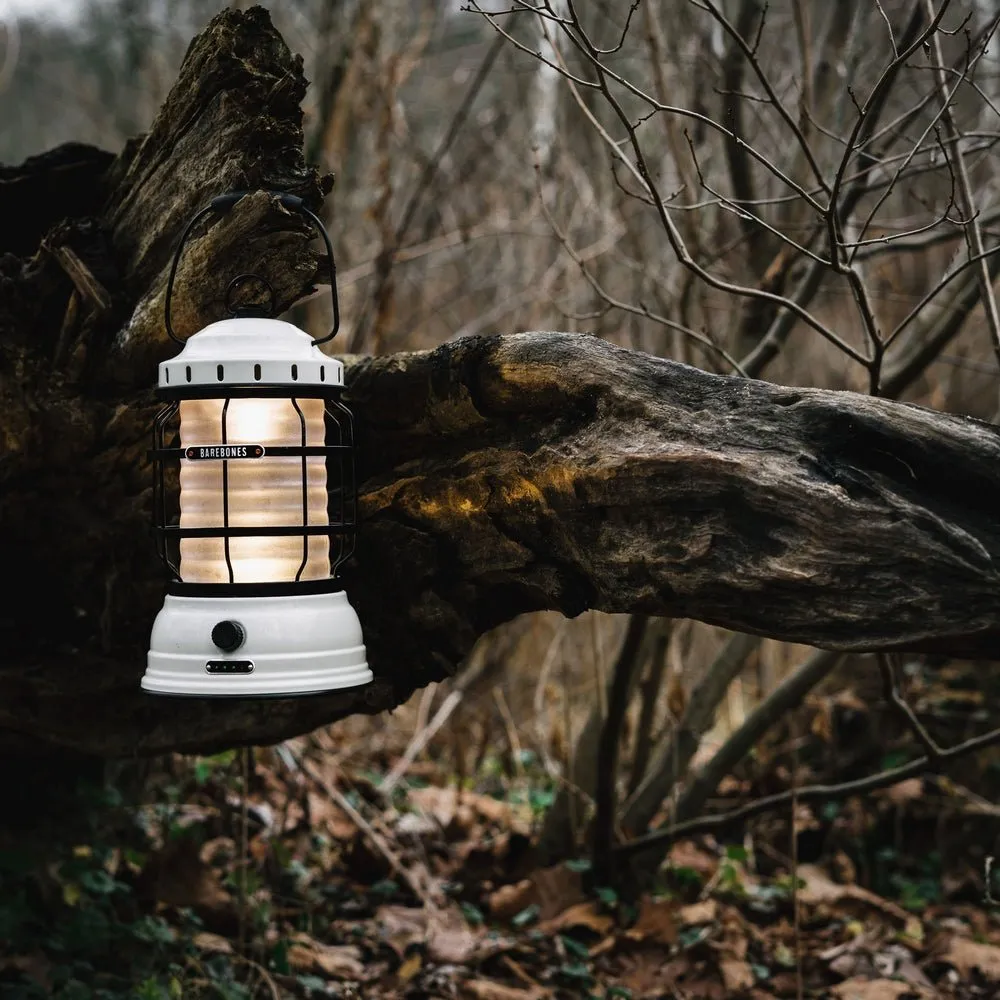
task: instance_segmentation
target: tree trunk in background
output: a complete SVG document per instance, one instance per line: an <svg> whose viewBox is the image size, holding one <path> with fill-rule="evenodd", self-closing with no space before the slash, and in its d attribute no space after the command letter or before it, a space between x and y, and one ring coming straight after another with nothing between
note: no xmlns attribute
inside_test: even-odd
<svg viewBox="0 0 1000 1000"><path fill-rule="evenodd" d="M116 156L75 146L0 173L0 445L0 550L4 558L6 600L0 612L0 746L6 751L44 746L115 756L274 742L356 712L381 712L455 669L482 633L524 612L551 608L573 616L587 609L694 618L740 631L842 650L903 648L1000 659L1000 526L1000 436L991 425L868 397L718 377L581 336L555 333L468 339L425 353L346 359L350 400L359 426L362 528L346 584L363 622L376 682L363 689L308 699L232 702L160 700L139 693L148 633L165 584L148 533L150 471L146 460L156 363L173 353L161 324L164 278L173 243L189 216L213 195L230 188L288 189L318 208L330 182L306 166L302 153L301 69L260 9L221 12L191 46L175 86L149 130ZM256 194L193 240L178 279L175 323L182 336L217 316L229 277L258 269L270 276L283 309L312 289L318 266L306 231L264 194Z"/></svg>

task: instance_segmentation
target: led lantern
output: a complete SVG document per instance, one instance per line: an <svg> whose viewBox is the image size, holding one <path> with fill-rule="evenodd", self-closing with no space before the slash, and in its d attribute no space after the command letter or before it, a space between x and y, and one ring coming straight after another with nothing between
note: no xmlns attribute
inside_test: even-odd
<svg viewBox="0 0 1000 1000"><path fill-rule="evenodd" d="M181 343L170 323L170 301L179 258L190 232L205 215L227 213L247 192L220 195L191 219L176 249L166 290L165 323L168 334L184 347L176 357L159 365L158 396L165 401L153 428L154 528L159 554L171 574L164 605L154 621L142 689L156 694L187 696L294 696L359 686L371 681L360 623L337 576L354 549L356 518L353 419L341 398L344 382L344 366L318 349L340 326L332 245L320 219L294 195L276 194L282 205L307 217L326 243L334 310L333 332L318 341L291 324L273 318L274 292L261 276L242 274L230 282L226 303L231 318L211 324ZM270 296L266 306L232 307L235 290L250 281L259 282Z"/></svg>

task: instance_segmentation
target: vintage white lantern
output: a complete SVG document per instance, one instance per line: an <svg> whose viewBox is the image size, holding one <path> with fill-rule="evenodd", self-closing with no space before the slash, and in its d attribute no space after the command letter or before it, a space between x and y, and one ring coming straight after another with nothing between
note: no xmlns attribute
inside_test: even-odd
<svg viewBox="0 0 1000 1000"><path fill-rule="evenodd" d="M338 570L353 551L356 523L353 419L342 401L344 366L318 349L337 332L339 317L332 247L321 221L293 195L277 194L284 207L303 213L321 232L327 247L334 306L334 332L318 341L291 324L272 318L274 293L259 275L240 275L231 282L227 299L246 281L262 282L271 298L265 307L229 308L231 318L213 323L190 337L176 357L159 365L158 395L167 402L155 419L152 458L154 474L154 526L160 555L172 575L163 607L154 623L142 688L159 695L252 697L304 695L363 685L372 680L359 621L338 578ZM170 300L179 257L190 231L206 214L227 212L247 192L234 192L217 198L191 220L177 247L167 287L165 319L168 334L177 341L170 323Z"/></svg>

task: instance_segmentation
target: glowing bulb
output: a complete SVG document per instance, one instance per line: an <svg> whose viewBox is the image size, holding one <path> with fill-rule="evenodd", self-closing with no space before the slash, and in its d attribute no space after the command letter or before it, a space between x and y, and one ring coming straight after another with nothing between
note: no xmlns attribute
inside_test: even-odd
<svg viewBox="0 0 1000 1000"><path fill-rule="evenodd" d="M237 458L229 460L181 458L180 527L223 527L227 511L230 527L266 527L328 524L325 457L306 457L306 519L303 515L302 457L267 455L268 447L325 444L324 402L320 399L232 398L225 409L225 433L223 437L223 399L185 400L180 403L181 447L245 444L263 445L266 454L260 458ZM325 534L305 537L271 536L228 539L228 564L225 538L182 538L180 546L180 577L187 583L230 583L230 564L233 583L260 583L323 579L330 576L329 539Z"/></svg>

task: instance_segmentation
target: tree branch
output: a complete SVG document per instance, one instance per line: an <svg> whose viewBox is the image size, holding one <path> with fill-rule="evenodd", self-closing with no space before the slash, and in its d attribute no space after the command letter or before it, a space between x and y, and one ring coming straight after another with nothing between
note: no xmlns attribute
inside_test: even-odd
<svg viewBox="0 0 1000 1000"><path fill-rule="evenodd" d="M798 803L825 802L866 794L879 789L890 787L912 777L920 776L930 770L937 770L945 763L972 754L1000 743L1000 729L995 729L947 749L942 749L935 761L925 755L903 765L856 780L832 785L815 785L789 790L759 799L727 812L683 821L618 846L614 851L619 858L629 857L653 849L664 852L669 844L679 839L710 832L715 833L738 824L754 816L787 806L794 801Z"/></svg>
<svg viewBox="0 0 1000 1000"><path fill-rule="evenodd" d="M148 537L153 364L173 352L160 323L164 272L173 240L190 211L226 186L283 188L317 201L326 184L301 159L301 70L260 9L223 11L192 44L174 89L151 128L104 169L99 154L71 158L93 189L79 191L81 208L40 235L49 250L0 260L0 549L17 576L0 611L0 747L45 743L115 756L275 742L353 713L382 711L457 669L482 633L524 612L552 608L572 617L586 609L697 619L737 631L841 650L922 650L983 659L1000 658L1000 524L1000 434L990 425L854 394L794 389L711 375L580 335L539 333L462 340L428 352L346 360L350 404L357 415L362 518L357 557L345 582L361 617L376 681L366 688L307 699L242 702L155 699L138 690L151 626L165 583ZM316 259L305 233L262 193L249 199L193 241L178 283L177 326L184 333L216 317L228 277L279 260L271 276L284 306L312 289ZM60 261L73 260L78 279L108 295L80 295Z"/></svg>

